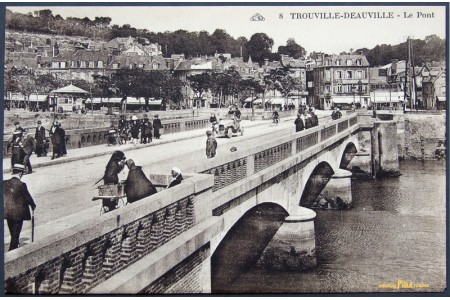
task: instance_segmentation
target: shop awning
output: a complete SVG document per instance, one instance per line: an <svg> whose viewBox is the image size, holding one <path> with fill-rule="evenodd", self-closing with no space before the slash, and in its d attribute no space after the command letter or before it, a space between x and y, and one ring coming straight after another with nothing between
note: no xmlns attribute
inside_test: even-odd
<svg viewBox="0 0 450 300"><path fill-rule="evenodd" d="M31 94L29 98L29 101L32 102L43 102L47 101L48 97L47 95Z"/></svg>
<svg viewBox="0 0 450 300"><path fill-rule="evenodd" d="M444 96L436 96L437 100L440 102L446 102L446 97Z"/></svg>
<svg viewBox="0 0 450 300"><path fill-rule="evenodd" d="M347 97L333 97L332 100L333 103L342 104L353 104L355 102L359 102L359 98Z"/></svg>
<svg viewBox="0 0 450 300"><path fill-rule="evenodd" d="M243 101L247 103L254 102L252 103L256 103L258 102L255 102L259 100L261 104L262 100L261 99L254 97L249 97L247 98Z"/></svg>
<svg viewBox="0 0 450 300"><path fill-rule="evenodd" d="M270 104L275 105L285 105L286 101L286 99L282 98L271 98L269 101Z"/></svg>
<svg viewBox="0 0 450 300"><path fill-rule="evenodd" d="M371 100L374 103L392 103L403 102L404 96L403 92L392 92L390 95L389 92L374 92L376 93L370 92Z"/></svg>

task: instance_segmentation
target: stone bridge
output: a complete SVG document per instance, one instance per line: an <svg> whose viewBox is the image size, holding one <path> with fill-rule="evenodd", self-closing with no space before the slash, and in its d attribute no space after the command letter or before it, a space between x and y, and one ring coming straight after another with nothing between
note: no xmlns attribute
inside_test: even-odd
<svg viewBox="0 0 450 300"><path fill-rule="evenodd" d="M5 285L7 294L107 294L111 293L138 294L211 293L211 257L233 225L248 211L265 203L275 203L284 209L288 215L283 224L266 247L258 263L274 269L304 269L314 267L316 263L315 254L314 211L309 208L315 205L324 205L328 208L347 208L351 206L351 194L350 185L352 172L372 176L376 173L398 171L398 157L393 155L392 148L396 149L396 122L375 122L361 118L355 112L335 121L270 141L264 145L231 153L226 157L218 157L195 167L194 173L188 174L182 184L75 226L66 225L61 218L61 230L41 240L7 253L5 257ZM168 179L151 173L152 182L161 183Z"/></svg>

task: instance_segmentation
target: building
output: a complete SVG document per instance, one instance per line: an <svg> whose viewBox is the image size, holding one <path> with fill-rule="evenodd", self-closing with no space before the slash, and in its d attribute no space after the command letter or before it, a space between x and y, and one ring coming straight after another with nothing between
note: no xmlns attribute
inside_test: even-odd
<svg viewBox="0 0 450 300"><path fill-rule="evenodd" d="M389 67L384 66L380 67L373 67L369 69L370 85L370 107L375 106L374 108L378 110L383 109L402 109L404 102L404 83L393 70L389 64Z"/></svg>
<svg viewBox="0 0 450 300"><path fill-rule="evenodd" d="M106 66L107 66L110 60L110 56L106 50L98 51L79 50L77 51L61 51L56 56L51 59L51 65L49 71L56 78L66 80L80 79L89 82L93 82L94 80L93 75L105 75Z"/></svg>
<svg viewBox="0 0 450 300"><path fill-rule="evenodd" d="M428 76L422 80L424 108L429 110L433 109L444 110L446 109L446 71L430 71Z"/></svg>
<svg viewBox="0 0 450 300"><path fill-rule="evenodd" d="M313 72L314 80L314 103L318 103L321 109L330 109L335 106L343 108L348 108L357 103L360 103L361 107L368 107L370 99L369 90L369 63L364 55L350 54L328 56L323 54L316 61L316 65Z"/></svg>

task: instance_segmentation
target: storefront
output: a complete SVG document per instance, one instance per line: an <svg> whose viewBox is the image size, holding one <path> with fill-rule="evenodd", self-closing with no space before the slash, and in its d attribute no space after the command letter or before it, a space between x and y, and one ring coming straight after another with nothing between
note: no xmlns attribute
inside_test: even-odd
<svg viewBox="0 0 450 300"><path fill-rule="evenodd" d="M375 110L385 110L394 109L398 110L403 109L404 97L404 92L401 83L394 83L381 82L377 83L372 83L370 86L371 90L370 95L370 106L375 105Z"/></svg>

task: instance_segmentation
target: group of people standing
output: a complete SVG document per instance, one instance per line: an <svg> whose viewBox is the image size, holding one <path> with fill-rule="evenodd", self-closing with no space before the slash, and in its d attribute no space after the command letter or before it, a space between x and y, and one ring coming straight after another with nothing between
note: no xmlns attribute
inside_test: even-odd
<svg viewBox="0 0 450 300"><path fill-rule="evenodd" d="M12 136L9 142L9 144L12 150L11 163L11 171L15 165L24 165L24 174L28 174L32 173L32 167L30 157L34 151L38 157L46 156L48 151L47 130L51 140L53 151L51 160L60 157L67 155L65 132L58 121L54 121L50 129L48 130L42 126L42 122L39 120L34 131L23 129L18 121L14 122L15 128Z"/></svg>
<svg viewBox="0 0 450 300"><path fill-rule="evenodd" d="M121 115L118 126L118 144L125 144L129 141L137 146L138 143L145 144L152 142L153 137L156 139L160 139L160 129L163 128L161 121L158 115L155 115L153 121L149 120L146 114L144 114L142 119L138 119L137 116L131 116L128 122L123 114Z"/></svg>
<svg viewBox="0 0 450 300"><path fill-rule="evenodd" d="M294 122L296 128L296 132L297 132L314 127L319 125L318 117L315 113L315 109L312 107L307 108L305 107L301 107L298 112L297 117Z"/></svg>
<svg viewBox="0 0 450 300"><path fill-rule="evenodd" d="M127 203L132 203L154 194L157 192L156 188L150 180L148 179L143 171L141 166L137 166L132 159L127 159L125 155L122 151L115 151L112 155L106 166L103 178L103 183L106 185L116 185L122 182L119 177L126 165L128 169L128 174L126 180L123 181L125 194L127 198ZM171 170L172 178L167 187L168 188L175 186L181 183L183 179L182 173L180 169L175 167ZM103 205L108 207L109 211L116 208L117 203L111 202L110 203L104 202Z"/></svg>

